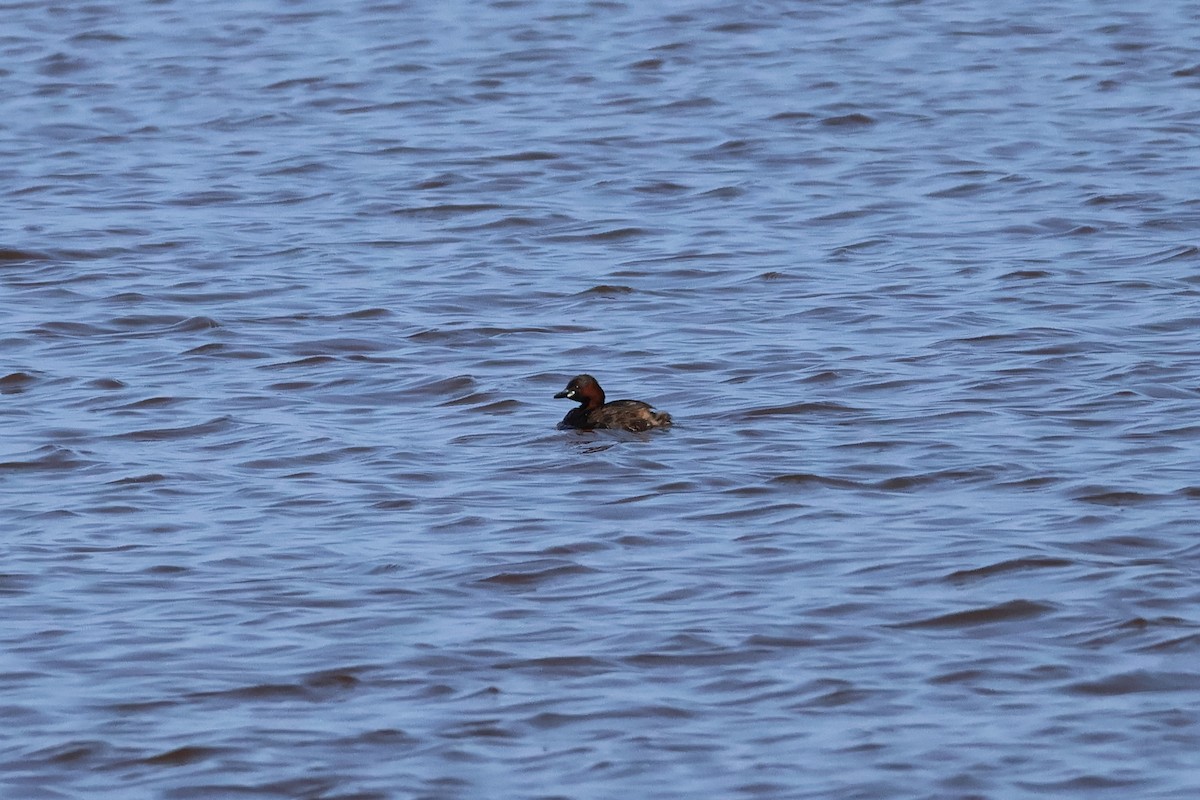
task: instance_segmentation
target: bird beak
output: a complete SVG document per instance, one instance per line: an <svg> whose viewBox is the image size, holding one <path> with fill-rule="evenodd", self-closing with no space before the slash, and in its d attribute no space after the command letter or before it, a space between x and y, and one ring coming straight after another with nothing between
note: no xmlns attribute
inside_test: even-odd
<svg viewBox="0 0 1200 800"><path fill-rule="evenodd" d="M554 395L555 399L560 399L565 398L570 399L574 397L574 391L570 390L564 390Z"/></svg>

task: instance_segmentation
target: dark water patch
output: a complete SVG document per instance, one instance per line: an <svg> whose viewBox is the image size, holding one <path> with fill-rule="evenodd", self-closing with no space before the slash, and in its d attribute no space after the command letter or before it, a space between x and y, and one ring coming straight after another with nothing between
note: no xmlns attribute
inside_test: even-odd
<svg viewBox="0 0 1200 800"><path fill-rule="evenodd" d="M189 192L182 193L165 201L168 204L188 208L202 208L212 206L225 206L241 204L249 199L239 192L213 190Z"/></svg>
<svg viewBox="0 0 1200 800"><path fill-rule="evenodd" d="M820 486L845 489L854 488L860 488L861 484L850 480L807 473L796 473L776 476L770 479L769 483L785 485L791 487Z"/></svg>
<svg viewBox="0 0 1200 800"><path fill-rule="evenodd" d="M385 319L394 316L394 312L390 309L378 307L371 307L345 313L338 318L352 320L376 320Z"/></svg>
<svg viewBox="0 0 1200 800"><path fill-rule="evenodd" d="M846 128L855 128L872 126L876 124L876 120L867 115L856 112L854 113L825 117L821 119L820 124L827 127Z"/></svg>
<svg viewBox="0 0 1200 800"><path fill-rule="evenodd" d="M904 449L913 446L914 442L902 440L868 440L848 443L837 445L838 448L852 451L857 450L861 450L871 452L881 452L898 449Z"/></svg>
<svg viewBox="0 0 1200 800"><path fill-rule="evenodd" d="M273 391L287 392L308 390L324 385L320 382L316 381L287 381L270 384L267 388Z"/></svg>
<svg viewBox="0 0 1200 800"><path fill-rule="evenodd" d="M35 576L26 574L6 573L0 573L0 595L13 596L24 594L36 588L37 582ZM8 675L9 680L17 676Z"/></svg>
<svg viewBox="0 0 1200 800"><path fill-rule="evenodd" d="M419 381L403 388L406 394L437 399L445 399L449 397L460 397L466 394L475 392L478 388L477 382L471 375L458 375L447 378L441 378L430 381Z"/></svg>
<svg viewBox="0 0 1200 800"><path fill-rule="evenodd" d="M888 244L890 240L881 238L869 238L839 246L834 249L831 254L834 258L840 259L867 251L876 250Z"/></svg>
<svg viewBox="0 0 1200 800"><path fill-rule="evenodd" d="M1137 652L1145 654L1193 654L1200 653L1200 633L1190 633L1172 637L1166 638L1156 642L1137 648Z"/></svg>
<svg viewBox="0 0 1200 800"><path fill-rule="evenodd" d="M588 329L584 326L570 325L559 325L554 327L532 329L528 328L512 329L474 328L465 330L461 329L439 328L427 329L405 336L407 340L421 344L453 346L467 346L486 341L497 335L516 333L539 333L546 334L580 332Z"/></svg>
<svg viewBox="0 0 1200 800"><path fill-rule="evenodd" d="M158 473L151 473L142 475L132 476L111 481L110 484L115 485L144 485L161 483L169 479L166 476Z"/></svg>
<svg viewBox="0 0 1200 800"><path fill-rule="evenodd" d="M339 360L337 357L329 355L314 355L294 360L264 365L260 368L273 370L299 368L299 369L336 364Z"/></svg>
<svg viewBox="0 0 1200 800"><path fill-rule="evenodd" d="M800 379L800 383L807 384L827 384L837 380L841 380L845 376L834 369L822 369L822 371L813 373L807 377Z"/></svg>
<svg viewBox="0 0 1200 800"><path fill-rule="evenodd" d="M735 21L716 24L707 29L716 33L739 34L749 34L769 29L774 27L775 23L770 21Z"/></svg>
<svg viewBox="0 0 1200 800"><path fill-rule="evenodd" d="M1151 258L1150 263L1157 264L1169 263L1181 260L1194 260L1200 257L1200 246L1195 245L1177 246L1155 254ZM1200 281L1200 276L1186 276L1182 279L1189 282L1195 282Z"/></svg>
<svg viewBox="0 0 1200 800"><path fill-rule="evenodd" d="M1119 673L1094 681L1084 681L1073 683L1065 687L1065 691L1075 695L1112 697L1131 694L1158 693L1195 692L1200 689L1200 672L1170 672L1139 670L1131 672Z"/></svg>
<svg viewBox="0 0 1200 800"><path fill-rule="evenodd" d="M156 565L145 570L146 574L157 575L180 575L192 572L189 568L176 565L164 564Z"/></svg>
<svg viewBox="0 0 1200 800"><path fill-rule="evenodd" d="M433 177L421 180L414 184L412 188L419 190L424 190L443 189L448 187L465 185L471 183L470 179L461 174L453 172L446 172Z"/></svg>
<svg viewBox="0 0 1200 800"><path fill-rule="evenodd" d="M115 332L114 329L101 327L87 323L54 321L45 323L26 332L33 336L43 336L51 338L90 338L110 335Z"/></svg>
<svg viewBox="0 0 1200 800"><path fill-rule="evenodd" d="M614 540L619 546L630 548L648 548L669 546L673 546L673 536L667 535L658 535L652 536L628 534L619 536Z"/></svg>
<svg viewBox="0 0 1200 800"><path fill-rule="evenodd" d="M810 415L862 413L861 409L848 406L833 402L801 402L789 405L755 408L742 412L743 416L749 418L798 415Z"/></svg>
<svg viewBox="0 0 1200 800"><path fill-rule="evenodd" d="M381 500L373 503L371 507L383 510L401 510L414 508L419 504L416 500L409 498L391 498L393 499Z"/></svg>
<svg viewBox="0 0 1200 800"><path fill-rule="evenodd" d="M168 709L179 705L181 701L169 699L141 700L139 699L108 704L106 708L114 713L125 715L134 715Z"/></svg>
<svg viewBox="0 0 1200 800"><path fill-rule="evenodd" d="M810 121L817 118L817 114L811 112L797 111L787 111L774 114L769 119L773 121Z"/></svg>
<svg viewBox="0 0 1200 800"><path fill-rule="evenodd" d="M1138 330L1154 333L1170 333L1190 330L1194 330L1197 324L1200 324L1200 317L1189 315L1181 317L1175 317L1163 320L1159 320L1137 326Z"/></svg>
<svg viewBox="0 0 1200 800"><path fill-rule="evenodd" d="M0 378L0 394L19 394L28 390L37 380L34 375L26 372L14 372Z"/></svg>
<svg viewBox="0 0 1200 800"><path fill-rule="evenodd" d="M49 256L36 251L10 248L0 247L0 264L7 262L22 262L46 260Z"/></svg>
<svg viewBox="0 0 1200 800"><path fill-rule="evenodd" d="M694 187L670 181L655 181L634 186L633 191L646 194L659 195L672 195L684 193L691 191Z"/></svg>
<svg viewBox="0 0 1200 800"><path fill-rule="evenodd" d="M213 434L225 432L233 428L233 418L229 416L219 416L202 423L186 426L137 430L115 435L113 438L124 440L145 442L166 441L172 441L186 439L201 439Z"/></svg>
<svg viewBox="0 0 1200 800"><path fill-rule="evenodd" d="M976 196L981 194L988 190L989 185L975 182L967 182L949 188L928 193L927 197L936 198L964 198Z"/></svg>
<svg viewBox="0 0 1200 800"><path fill-rule="evenodd" d="M877 482L874 487L886 491L901 492L947 484L991 482L1000 474L1004 473L1004 467L981 466L970 469L950 469L918 474L895 476Z"/></svg>
<svg viewBox="0 0 1200 800"><path fill-rule="evenodd" d="M503 206L491 203L476 203L472 204L443 204L396 209L391 212L394 216L427 218L436 219L447 219L464 215L500 210Z"/></svg>
<svg viewBox="0 0 1200 800"><path fill-rule="evenodd" d="M560 154L549 151L537 150L529 150L493 156L492 159L498 162L518 162L547 161L556 160L562 157Z"/></svg>
<svg viewBox="0 0 1200 800"><path fill-rule="evenodd" d="M493 415L508 415L517 413L519 409L525 407L525 404L517 400L507 399L488 401L487 396L480 396L478 400L474 401L476 405L475 411L482 414ZM448 405L457 404L457 401L452 401L442 405Z"/></svg>
<svg viewBox="0 0 1200 800"><path fill-rule="evenodd" d="M294 284L273 284L267 287L250 289L232 289L214 290L207 288L207 284L200 282L190 282L183 284L178 284L156 295L156 298L178 303L205 305L270 298L276 298L282 293L300 288ZM286 257L289 253L280 253L278 257Z"/></svg>
<svg viewBox="0 0 1200 800"><path fill-rule="evenodd" d="M188 402L188 398L166 397L153 397L113 407L112 410L117 411L133 411L147 409L168 407L182 404Z"/></svg>
<svg viewBox="0 0 1200 800"><path fill-rule="evenodd" d="M173 767L200 763L216 758L226 757L236 752L233 748L222 748L192 745L186 745L132 762L133 763L154 766L166 766Z"/></svg>
<svg viewBox="0 0 1200 800"><path fill-rule="evenodd" d="M233 783L207 783L199 781L180 787L167 789L163 796L169 800L235 800L239 798L276 798L283 800L298 798L317 798L335 800L388 800L392 794L384 792L349 790L344 791L343 780L339 778L312 778L306 777L255 784Z"/></svg>
<svg viewBox="0 0 1200 800"><path fill-rule="evenodd" d="M42 762L55 765L86 766L104 764L113 752L113 748L105 742L94 740L73 740L34 751L26 756L26 760L32 763Z"/></svg>
<svg viewBox="0 0 1200 800"><path fill-rule="evenodd" d="M1099 194L1093 195L1083 202L1085 206L1132 206L1137 207L1147 203L1155 203L1161 201L1161 195L1149 193L1128 193L1124 194Z"/></svg>
<svg viewBox="0 0 1200 800"><path fill-rule="evenodd" d="M744 644L748 647L752 647L784 650L806 648L817 646L822 643L822 639L816 638L793 636L784 636L761 634L755 634L746 638Z"/></svg>
<svg viewBox="0 0 1200 800"><path fill-rule="evenodd" d="M632 62L629 66L630 70L646 70L651 71L660 70L665 63L663 59L656 58L644 59Z"/></svg>
<svg viewBox="0 0 1200 800"><path fill-rule="evenodd" d="M620 285L616 285L600 284L578 293L574 296L581 297L595 296L604 297L611 297L631 294L636 291L631 287Z"/></svg>
<svg viewBox="0 0 1200 800"><path fill-rule="evenodd" d="M1032 570L1059 569L1075 566L1076 562L1071 559L1047 557L1026 557L1007 560L982 567L964 570L957 570L947 575L946 580L956 583L964 583L976 581L1000 575L1004 575Z"/></svg>
<svg viewBox="0 0 1200 800"><path fill-rule="evenodd" d="M609 544L605 542L585 541L579 541L553 545L545 548L541 551L541 555L546 556L571 556L579 554L596 552L605 550L610 548Z"/></svg>
<svg viewBox="0 0 1200 800"><path fill-rule="evenodd" d="M112 320L115 327L123 327L127 330L138 330L151 329L150 333L195 333L199 331L207 331L221 327L221 323L210 317L188 317L183 319L166 317L146 317L145 314L138 317L123 317Z"/></svg>
<svg viewBox="0 0 1200 800"><path fill-rule="evenodd" d="M1024 600L1015 600L995 605L966 611L949 613L911 622L897 623L891 627L911 629L946 629L969 628L1000 623L1018 622L1042 617L1054 611L1054 607L1048 604Z"/></svg>
<svg viewBox="0 0 1200 800"><path fill-rule="evenodd" d="M1065 545L1070 549L1094 555L1107 556L1126 556L1156 552L1162 549L1162 540L1150 537L1128 534L1118 534ZM1106 518L1093 516L1084 516L1077 519L1076 523L1082 526L1087 525L1095 526L1103 523Z"/></svg>
<svg viewBox="0 0 1200 800"><path fill-rule="evenodd" d="M1085 486L1073 491L1073 497L1079 501L1099 505L1120 507L1138 505L1160 501L1170 496L1168 495L1114 489L1100 486Z"/></svg>
<svg viewBox="0 0 1200 800"><path fill-rule="evenodd" d="M712 97L706 96L694 96L679 100L672 100L661 105L658 110L664 112L689 112L702 111L720 106L720 101Z"/></svg>
<svg viewBox="0 0 1200 800"><path fill-rule="evenodd" d="M1021 355L1036 356L1057 356L1088 355L1108 351L1114 345L1104 345L1096 342L1082 341L1066 341L1019 349L1015 352Z"/></svg>
<svg viewBox="0 0 1200 800"><path fill-rule="evenodd" d="M55 53L39 60L37 70L39 74L49 77L61 77L88 70L92 64L85 59L71 57L63 53Z"/></svg>
<svg viewBox="0 0 1200 800"><path fill-rule="evenodd" d="M518 565L509 570L493 573L487 577L478 579L476 583L485 585L514 588L537 587L571 576L591 574L594 570L575 563L536 561Z"/></svg>
<svg viewBox="0 0 1200 800"><path fill-rule="evenodd" d="M595 715L589 714L569 714L557 712L540 712L526 719L526 724L538 730L553 730L597 719Z"/></svg>
<svg viewBox="0 0 1200 800"><path fill-rule="evenodd" d="M95 462L83 458L73 451L63 448L52 446L45 446L33 452L38 454L24 460L15 460L0 462L0 472L49 471L67 471L86 467Z"/></svg>
<svg viewBox="0 0 1200 800"><path fill-rule="evenodd" d="M360 446L336 448L303 454L294 452L279 458L263 458L251 460L238 465L243 469L254 470L293 470L303 467L335 463L356 459L376 451L374 447Z"/></svg>
<svg viewBox="0 0 1200 800"><path fill-rule="evenodd" d="M819 214L805 221L806 224L810 224L824 226L830 223L845 222L853 222L874 216L880 213L878 209L870 208L860 208ZM842 251L843 256L846 251Z"/></svg>
<svg viewBox="0 0 1200 800"><path fill-rule="evenodd" d="M191 702L201 701L266 702L276 703L293 701L310 702L323 702L323 695L302 684L296 683L263 683L220 690L193 692L185 695L185 699Z"/></svg>
<svg viewBox="0 0 1200 800"><path fill-rule="evenodd" d="M516 738L520 735L515 729L503 727L497 724L499 720L477 720L459 724L448 730L442 731L441 736L450 739L503 739Z"/></svg>
<svg viewBox="0 0 1200 800"><path fill-rule="evenodd" d="M698 507L681 515L682 519L708 522L731 521L750 521L765 518L786 521L796 518L808 507L804 504L789 500L780 500L779 502L738 507L719 510L704 510L704 507Z"/></svg>
<svg viewBox="0 0 1200 800"><path fill-rule="evenodd" d="M317 175L331 169L330 165L319 161L303 161L299 163L288 164L264 171L263 174L269 176L283 177L300 175L305 176ZM286 202L307 202L311 200L311 196L302 196L291 199Z"/></svg>
<svg viewBox="0 0 1200 800"><path fill-rule="evenodd" d="M608 242L618 242L631 239L636 239L653 236L654 232L643 228L630 226L613 228L592 233L566 234L553 234L542 237L549 242L567 244L571 243Z"/></svg>
<svg viewBox="0 0 1200 800"><path fill-rule="evenodd" d="M69 38L69 42L82 44L94 42L108 44L129 41L129 37L108 30L100 29L80 33Z"/></svg>
<svg viewBox="0 0 1200 800"><path fill-rule="evenodd" d="M332 338L334 339L311 340L291 345L289 349L296 354L308 357L323 356L332 353L357 355L365 353L380 352L392 349L395 345L390 342L356 338Z"/></svg>
<svg viewBox="0 0 1200 800"><path fill-rule="evenodd" d="M110 247L93 247L89 249L68 248L56 249L47 251L48 257L58 264L68 264L78 261L105 261L115 259L119 260L134 253L130 250L122 247ZM77 281L96 281L108 279L106 275L95 273L86 273L70 280Z"/></svg>
<svg viewBox="0 0 1200 800"><path fill-rule="evenodd" d="M115 304L130 305L136 305L148 302L150 298L140 293L134 292L122 292L109 296L106 300Z"/></svg>
<svg viewBox="0 0 1200 800"><path fill-rule="evenodd" d="M1110 790L1128 790L1142 784L1142 780L1129 778L1123 779L1097 775L1086 775L1060 781L1038 782L1033 782L1021 780L1013 782L1015 786L1038 793L1059 794L1070 792L1077 792L1085 794Z"/></svg>
<svg viewBox="0 0 1200 800"><path fill-rule="evenodd" d="M327 669L305 676L303 681L306 686L316 689L329 689L342 691L359 688L362 683L359 673L370 671L370 667L348 667L350 668Z"/></svg>
<svg viewBox="0 0 1200 800"><path fill-rule="evenodd" d="M539 217L522 214L508 214L502 217L471 226L465 226L455 229L462 231L485 231L538 229L561 224L567 218L553 216Z"/></svg>
<svg viewBox="0 0 1200 800"><path fill-rule="evenodd" d="M725 186L709 190L702 193L700 197L711 199L726 201L732 201L737 199L745 194L746 190L742 187L730 186Z"/></svg>
<svg viewBox="0 0 1200 800"><path fill-rule="evenodd" d="M756 143L743 139L731 139L721 143L709 151L709 155L735 155L739 156L744 154L755 147Z"/></svg>
<svg viewBox="0 0 1200 800"><path fill-rule="evenodd" d="M614 671L617 665L612 662L588 656L551 656L538 658L509 661L501 661L494 664L494 668L504 670L515 670L543 676L547 678L566 678L598 675Z"/></svg>
<svg viewBox="0 0 1200 800"><path fill-rule="evenodd" d="M1166 651L1197 637L1191 631L1199 627L1181 618L1173 617L1158 617L1150 619L1139 616L1131 619L1099 625L1095 631L1089 631L1086 636L1079 637L1085 647L1096 649L1108 648L1116 646L1127 648L1133 647L1140 652L1155 652L1161 649ZM1178 635L1181 630L1187 632L1182 636Z"/></svg>
<svg viewBox="0 0 1200 800"><path fill-rule="evenodd" d="M878 699L881 693L877 690L859 687L847 681L839 681L830 680L819 682L818 686L812 691L812 696L796 702L791 705L793 710L814 709L833 709L866 704Z"/></svg>
<svg viewBox="0 0 1200 800"><path fill-rule="evenodd" d="M236 361L259 360L274 357L271 353L260 351L235 348L227 344L214 342L186 350L181 355L197 357L201 356L225 359Z"/></svg>

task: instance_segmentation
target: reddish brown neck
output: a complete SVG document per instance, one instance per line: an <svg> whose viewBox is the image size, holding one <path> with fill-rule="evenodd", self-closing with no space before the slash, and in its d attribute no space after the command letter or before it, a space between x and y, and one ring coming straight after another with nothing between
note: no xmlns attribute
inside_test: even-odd
<svg viewBox="0 0 1200 800"><path fill-rule="evenodd" d="M588 410L593 410L605 404L605 394L598 384L594 383L589 383L579 387L577 391L582 407Z"/></svg>

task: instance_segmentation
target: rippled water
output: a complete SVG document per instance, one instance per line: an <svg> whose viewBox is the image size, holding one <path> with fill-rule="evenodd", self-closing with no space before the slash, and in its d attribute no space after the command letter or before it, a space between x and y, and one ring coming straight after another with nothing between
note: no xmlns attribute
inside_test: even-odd
<svg viewBox="0 0 1200 800"><path fill-rule="evenodd" d="M10 735L0 747L0 793L16 798L595 798L1194 798L1200 790L1200 521L1200 192L1200 14L1191 3L687 3L165 2L0 3L0 232L0 486L4 498L0 707ZM595 373L614 397L640 397L674 414L675 428L645 435L556 431L567 405L551 396L579 371Z"/></svg>

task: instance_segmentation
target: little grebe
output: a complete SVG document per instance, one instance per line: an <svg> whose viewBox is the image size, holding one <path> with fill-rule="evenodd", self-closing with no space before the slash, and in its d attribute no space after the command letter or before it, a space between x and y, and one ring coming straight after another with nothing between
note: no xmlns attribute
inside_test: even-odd
<svg viewBox="0 0 1200 800"><path fill-rule="evenodd" d="M641 432L654 428L671 426L670 414L654 410L649 404L634 400L619 400L606 403L604 391L592 376L583 373L571 379L564 390L554 396L574 400L582 405L568 412L559 425L560 428L576 428L585 429L602 428L621 429L634 432Z"/></svg>

